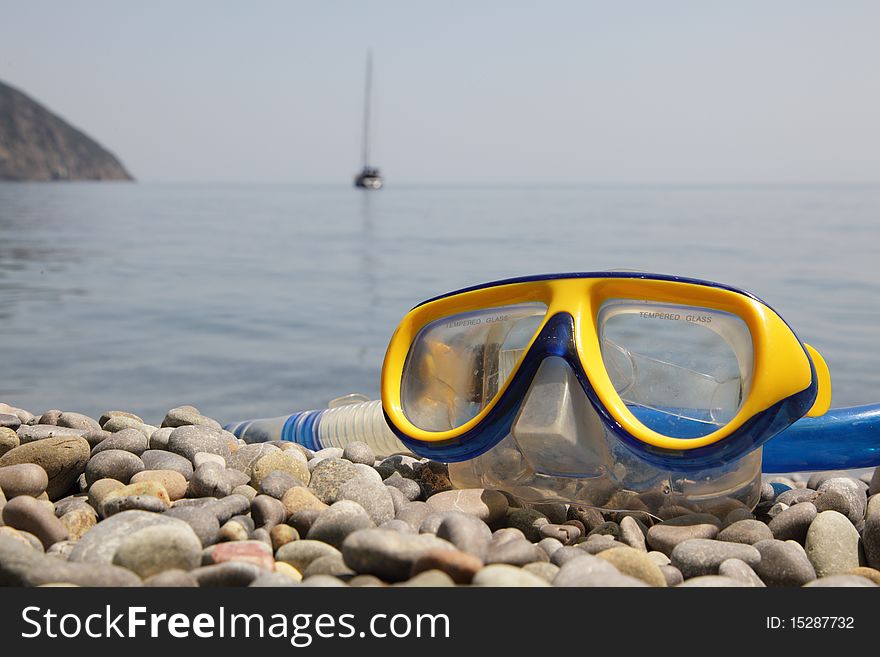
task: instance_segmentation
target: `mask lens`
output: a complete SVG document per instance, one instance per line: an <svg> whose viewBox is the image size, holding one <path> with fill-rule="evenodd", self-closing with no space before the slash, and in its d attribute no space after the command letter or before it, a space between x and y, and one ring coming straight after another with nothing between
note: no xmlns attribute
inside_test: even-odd
<svg viewBox="0 0 880 657"><path fill-rule="evenodd" d="M747 395L752 375L753 355L750 333L744 321L733 314L708 308L620 299L605 301L600 309L597 320L601 351L606 369L617 392L633 413L646 427L670 437L699 437L715 431L733 418Z"/></svg>
<svg viewBox="0 0 880 657"><path fill-rule="evenodd" d="M493 400L511 375L518 360L536 333L547 312L546 304L529 303L487 309L448 316L423 327L414 340L404 365L401 383L402 409L411 423L424 430L441 431L457 428L474 417Z"/></svg>

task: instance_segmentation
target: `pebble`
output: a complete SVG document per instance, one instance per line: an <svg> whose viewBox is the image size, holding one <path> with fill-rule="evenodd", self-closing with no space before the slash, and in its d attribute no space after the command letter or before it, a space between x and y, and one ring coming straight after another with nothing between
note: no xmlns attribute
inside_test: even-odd
<svg viewBox="0 0 880 657"><path fill-rule="evenodd" d="M332 554L341 555L340 551L332 546L320 541L304 539L288 543L284 545L276 551L275 557L277 561L285 562L300 572L304 572L313 561L321 557Z"/></svg>
<svg viewBox="0 0 880 657"><path fill-rule="evenodd" d="M635 587L648 586L643 581L622 573L611 563L599 557L587 554L583 554L577 558L566 561L560 568L559 572L553 581L553 585L559 587L595 587L614 586Z"/></svg>
<svg viewBox="0 0 880 657"><path fill-rule="evenodd" d="M490 525L494 524L504 517L508 509L508 501L506 497L497 491L477 488L469 489L451 490L438 493L428 498L427 503L433 511L440 513L451 511L458 511L472 515Z"/></svg>
<svg viewBox="0 0 880 657"><path fill-rule="evenodd" d="M231 455L229 444L226 437L216 430L209 427L193 425L185 425L174 429L169 436L167 447L168 451L178 454L192 461L196 453L205 452L219 455L228 461Z"/></svg>
<svg viewBox="0 0 880 657"><path fill-rule="evenodd" d="M824 577L811 581L804 586L809 587L829 587L833 588L848 587L875 587L878 585L867 578L855 575L838 574Z"/></svg>
<svg viewBox="0 0 880 657"><path fill-rule="evenodd" d="M449 491L455 489L449 477L448 466L445 464L433 461L429 461L422 464L416 471L415 481L420 485L426 498L438 493Z"/></svg>
<svg viewBox="0 0 880 657"><path fill-rule="evenodd" d="M658 566L665 579L667 587L674 587L680 584L684 581L684 577L679 569L669 564L659 565Z"/></svg>
<svg viewBox="0 0 880 657"><path fill-rule="evenodd" d="M873 474L870 480L869 485L868 493L871 497L879 493L880 493L880 465L874 469Z"/></svg>
<svg viewBox="0 0 880 657"><path fill-rule="evenodd" d="M356 575L345 563L340 555L328 555L319 558L312 562L302 574L304 578L319 575L328 575L339 578L346 579Z"/></svg>
<svg viewBox="0 0 880 657"><path fill-rule="evenodd" d="M294 456L293 452L278 451L261 457L252 465L250 485L259 490L262 479L272 473L278 471L289 474L298 481L304 484L309 484L311 475L306 464Z"/></svg>
<svg viewBox="0 0 880 657"><path fill-rule="evenodd" d="M624 516L619 523L620 531L620 540L622 543L640 551L647 552L646 537L647 528L643 529L643 525L635 518L631 516Z"/></svg>
<svg viewBox="0 0 880 657"><path fill-rule="evenodd" d="M455 511L443 514L441 522L437 529L436 536L453 544L456 548L481 560L485 560L492 535L491 530L484 522L472 515L463 512Z"/></svg>
<svg viewBox="0 0 880 657"><path fill-rule="evenodd" d="M287 521L289 525L295 528L301 536L307 535L308 531L321 512L316 509L302 509L290 515Z"/></svg>
<svg viewBox="0 0 880 657"><path fill-rule="evenodd" d="M266 495L257 495L250 503L250 508L251 516L257 528L262 527L269 531L275 526L284 522L287 517L287 513L282 502L273 497Z"/></svg>
<svg viewBox="0 0 880 657"><path fill-rule="evenodd" d="M265 572L254 564L237 561L228 561L223 563L199 567L189 572L196 580L200 587L246 587Z"/></svg>
<svg viewBox="0 0 880 657"><path fill-rule="evenodd" d="M126 417L137 422L143 423L143 419L133 413L117 410L111 410L102 414L98 420L98 424L102 427L109 420L114 417Z"/></svg>
<svg viewBox="0 0 880 657"><path fill-rule="evenodd" d="M3 492L7 500L22 495L37 497L46 491L48 484L48 476L46 472L41 466L30 463L19 464L0 467L0 488Z"/></svg>
<svg viewBox="0 0 880 657"><path fill-rule="evenodd" d="M405 497L407 501L416 501L422 498L422 490L420 485L411 479L407 479L395 472L390 476L384 480L384 484L389 487L398 490Z"/></svg>
<svg viewBox="0 0 880 657"><path fill-rule="evenodd" d="M359 477L346 482L338 489L337 496L338 500L347 500L355 502L363 508L376 526L380 525L394 518L394 505L388 488L381 482L371 482Z"/></svg>
<svg viewBox="0 0 880 657"><path fill-rule="evenodd" d="M541 532L541 528L550 522L543 513L531 508L517 508L508 510L506 521L507 527L519 529L524 534L526 539L533 542L539 541L543 536Z"/></svg>
<svg viewBox="0 0 880 657"><path fill-rule="evenodd" d="M150 577L144 580L143 586L148 587L175 588L198 587L198 581L188 572L181 570L171 569L173 570L166 570L156 575Z"/></svg>
<svg viewBox="0 0 880 657"><path fill-rule="evenodd" d="M793 540L803 544L806 539L807 532L818 513L815 505L808 501L801 501L790 507L773 518L768 525L773 537L779 540Z"/></svg>
<svg viewBox="0 0 880 657"><path fill-rule="evenodd" d="M146 470L172 470L182 475L186 481L190 480L193 474L194 470L192 463L185 457L163 450L151 449L144 452L140 457L144 465Z"/></svg>
<svg viewBox="0 0 880 657"><path fill-rule="evenodd" d="M452 587L456 584L451 577L444 572L435 569L422 572L415 575L405 582L393 584L396 587L416 587L420 588L431 587Z"/></svg>
<svg viewBox="0 0 880 657"><path fill-rule="evenodd" d="M285 524L276 524L270 531L270 539L271 537L273 551L277 551L282 546L292 541L298 540L300 536L297 530L292 526Z"/></svg>
<svg viewBox="0 0 880 657"><path fill-rule="evenodd" d="M24 545L20 541L0 534L0 585L13 586L37 586L54 583L67 583L82 586L139 586L141 582L140 578L129 570L108 564L100 568L95 568L90 564L78 563L42 553Z"/></svg>
<svg viewBox="0 0 880 657"><path fill-rule="evenodd" d="M129 496L115 497L105 502L102 508L102 515L106 518L123 511L136 510L146 511L154 513L161 513L167 508L163 502L155 497L147 495L133 495Z"/></svg>
<svg viewBox="0 0 880 657"><path fill-rule="evenodd" d="M805 550L807 557L812 564L818 577L840 574L859 566L859 533L847 517L837 511L827 510L819 513L810 525L806 535ZM834 482L839 479L829 479L822 487Z"/></svg>
<svg viewBox="0 0 880 657"><path fill-rule="evenodd" d="M141 578L151 577L164 571L177 569L187 571L199 567L202 544L190 527L183 523L155 525L144 527L131 533L120 542L114 553L112 563L135 572Z"/></svg>
<svg viewBox="0 0 880 657"><path fill-rule="evenodd" d="M301 586L306 587L332 588L347 587L346 583L335 577L327 575L316 575L303 580Z"/></svg>
<svg viewBox="0 0 880 657"><path fill-rule="evenodd" d="M761 561L761 554L754 546L741 543L728 542L697 538L684 541L678 544L673 550L670 556L671 564L679 569L686 580L694 577L717 574L720 564L727 559L739 559L753 567Z"/></svg>
<svg viewBox="0 0 880 657"><path fill-rule="evenodd" d="M544 524L539 529L539 534L545 538L553 538L564 544L571 544L577 539L581 537L581 530L577 527L572 525L552 524Z"/></svg>
<svg viewBox="0 0 880 657"><path fill-rule="evenodd" d="M242 496L246 498L251 502L258 493L254 488L247 484L243 485L237 486L231 492L232 495L238 495Z"/></svg>
<svg viewBox="0 0 880 657"><path fill-rule="evenodd" d="M152 450L167 450L168 444L173 428L160 428L150 433L149 444L149 448Z"/></svg>
<svg viewBox="0 0 880 657"><path fill-rule="evenodd" d="M99 479L110 478L116 479L124 484L128 483L133 475L146 469L144 463L138 456L124 450L111 449L99 453L90 458L85 468L86 481L90 485Z"/></svg>
<svg viewBox="0 0 880 657"><path fill-rule="evenodd" d="M68 531L64 524L56 517L54 513L34 498L23 494L11 500L3 507L2 514L3 521L7 526L31 533L38 538L46 549L56 542L68 539Z"/></svg>
<svg viewBox="0 0 880 657"><path fill-rule="evenodd" d="M274 471L263 477L260 483L258 492L275 498L281 500L286 492L292 488L299 486L303 486L304 482L287 472L279 471Z"/></svg>
<svg viewBox="0 0 880 657"><path fill-rule="evenodd" d="M537 576L551 584L559 571L560 567L548 562L533 562L522 567L522 569Z"/></svg>
<svg viewBox="0 0 880 657"><path fill-rule="evenodd" d="M825 480L819 487L814 502L817 511L821 512L832 510L844 515L858 529L862 528L866 509L866 494L862 484L848 477L836 477Z"/></svg>
<svg viewBox="0 0 880 657"><path fill-rule="evenodd" d="M752 567L764 583L769 587L780 586L801 586L816 578L816 573L803 548L794 542L772 539L757 542L753 547L761 553L761 559L758 564Z"/></svg>
<svg viewBox="0 0 880 657"><path fill-rule="evenodd" d="M382 460L375 468L384 479L396 472L403 477L415 480L417 469L421 467L420 463L417 459L404 455L393 455Z"/></svg>
<svg viewBox="0 0 880 657"><path fill-rule="evenodd" d="M124 511L104 520L85 533L77 543L69 557L71 562L82 562L110 564L119 545L129 536L139 530L149 526L166 524L180 526L187 526L181 520L167 515L173 512L173 509L163 514L159 514L136 510Z"/></svg>
<svg viewBox="0 0 880 657"><path fill-rule="evenodd" d="M860 566L850 570L842 574L862 576L880 586L880 570L868 567Z"/></svg>
<svg viewBox="0 0 880 657"><path fill-rule="evenodd" d="M10 450L0 457L0 467L28 463L39 465L46 472L48 479L46 492L50 499L59 499L65 495L84 471L89 458L90 448L86 440L77 436L61 436L21 445Z"/></svg>
<svg viewBox="0 0 880 657"><path fill-rule="evenodd" d="M212 514L208 514L197 508L185 507L173 507L160 516L162 517L183 521L191 527L201 542L204 547L216 543L219 538L220 523L216 516ZM99 526L104 523L99 523Z"/></svg>
<svg viewBox="0 0 880 657"><path fill-rule="evenodd" d="M321 513L311 526L306 537L310 540L319 540L338 548L342 545L344 540L351 534L356 531L375 527L375 524L361 505L349 500L339 500Z"/></svg>
<svg viewBox="0 0 880 657"><path fill-rule="evenodd" d="M374 452L366 443L357 441L347 444L342 453L341 457L353 463L360 463L372 467L376 459Z"/></svg>
<svg viewBox="0 0 880 657"><path fill-rule="evenodd" d="M310 489L302 486L298 486L288 490L283 496L281 500L288 516L290 516L304 509L311 509L320 512L329 507L319 499L318 499Z"/></svg>
<svg viewBox="0 0 880 657"><path fill-rule="evenodd" d="M880 569L880 495L874 494L868 502L865 523L862 535L863 545L867 561L869 566ZM880 471L880 466L875 472Z"/></svg>
<svg viewBox="0 0 880 657"><path fill-rule="evenodd" d="M688 588L717 588L721 587L732 588L750 586L739 580L729 577L718 575L705 575L686 580L676 586L679 588L683 587Z"/></svg>
<svg viewBox="0 0 880 657"><path fill-rule="evenodd" d="M43 553L45 550L42 543L39 538L28 532L5 526L0 526L0 535L17 541L21 544Z"/></svg>
<svg viewBox="0 0 880 657"><path fill-rule="evenodd" d="M240 541L247 540L252 530L248 530L243 524L234 520L229 520L220 527L218 535L218 541Z"/></svg>
<svg viewBox="0 0 880 657"><path fill-rule="evenodd" d="M227 468L226 459L221 455L205 452L197 452L193 457L192 463L196 469L201 465L207 463L213 463L223 468Z"/></svg>
<svg viewBox="0 0 880 657"><path fill-rule="evenodd" d="M120 497L143 496L148 496L158 499L162 505L160 512L171 506L170 498L164 486L161 482L153 480L141 481L143 482L132 483L110 490L103 498L104 506L113 499Z"/></svg>
<svg viewBox="0 0 880 657"><path fill-rule="evenodd" d="M721 530L717 536L718 541L738 543L752 545L758 541L774 538L774 536L767 524L753 519L744 519L736 522Z"/></svg>
<svg viewBox="0 0 880 657"><path fill-rule="evenodd" d="M223 563L229 561L237 561L251 563L265 570L273 570L275 562L272 549L260 540L244 540L236 542L222 543L209 547L206 551L209 563L204 565ZM198 550L201 554L201 545Z"/></svg>
<svg viewBox="0 0 880 657"><path fill-rule="evenodd" d="M425 502L410 502L396 513L396 519L404 522L410 526L417 533L425 519L435 511Z"/></svg>
<svg viewBox="0 0 880 657"><path fill-rule="evenodd" d="M603 551L597 556L612 564L619 572L640 580L651 586L660 587L668 586L665 577L660 569L647 554L647 552L628 546L623 546Z"/></svg>
<svg viewBox="0 0 880 657"><path fill-rule="evenodd" d="M457 550L440 549L442 550L429 550L421 554L413 563L410 575L414 576L424 571L437 570L444 572L457 584L469 584L478 571L485 565L482 560L470 554Z"/></svg>
<svg viewBox="0 0 880 657"><path fill-rule="evenodd" d="M311 478L308 483L308 487L319 500L326 504L332 504L338 500L338 492L344 483L358 476L358 471L351 462L338 458L325 458L311 471Z"/></svg>
<svg viewBox="0 0 880 657"><path fill-rule="evenodd" d="M96 513L89 506L88 510L84 509L73 509L60 516L60 520L67 530L69 540L76 542L88 531L95 526L97 519Z"/></svg>
<svg viewBox="0 0 880 657"><path fill-rule="evenodd" d="M603 551L624 545L624 544L614 539L612 535L596 534L588 537L585 541L578 543L576 547L582 551L593 555L601 553Z"/></svg>
<svg viewBox="0 0 880 657"><path fill-rule="evenodd" d="M686 540L699 538L704 539L714 539L719 533L720 521L714 516L706 514L689 514L670 519L653 526L648 530L647 541L652 550L657 550L669 555L678 544Z"/></svg>
<svg viewBox="0 0 880 657"><path fill-rule="evenodd" d="M187 491L187 480L179 472L172 470L144 470L133 475L130 481L133 484L150 481L153 481L161 484L167 493L169 500L173 502L184 497Z"/></svg>
<svg viewBox="0 0 880 657"><path fill-rule="evenodd" d="M544 551L535 544L525 540L516 539L499 542L490 542L485 560L486 564L502 563L519 566L538 561L549 561L549 558Z"/></svg>
<svg viewBox="0 0 880 657"><path fill-rule="evenodd" d="M609 536L616 539L620 534L620 528L619 524L613 521L606 521L590 530L587 535L588 537L601 535L604 536Z"/></svg>
<svg viewBox="0 0 880 657"><path fill-rule="evenodd" d="M725 560L721 563L718 569L718 574L727 577L738 580L750 586L762 588L766 586L750 565L741 559L733 558Z"/></svg>
<svg viewBox="0 0 880 657"><path fill-rule="evenodd" d="M38 442L50 438L77 437L81 437L85 430L62 427L58 427L53 425L38 424L36 425L21 425L16 432L22 445Z"/></svg>
<svg viewBox="0 0 880 657"><path fill-rule="evenodd" d="M482 568L473 578L472 582L473 586L490 587L546 587L550 585L545 579L527 570L504 564L493 564Z"/></svg>
<svg viewBox="0 0 880 657"><path fill-rule="evenodd" d="M115 433L111 434L92 448L91 456L106 450L117 449L127 451L139 456L149 448L149 441L142 433L134 429L125 429Z"/></svg>
<svg viewBox="0 0 880 657"><path fill-rule="evenodd" d="M205 426L216 429L221 429L221 425L214 419L203 416L196 408L189 406L183 406L169 410L162 422L162 427L177 427L191 425Z"/></svg>
<svg viewBox="0 0 880 657"><path fill-rule="evenodd" d="M14 433L18 428L22 424L20 418L16 415L0 411L0 429L9 429Z"/></svg>
<svg viewBox="0 0 880 657"><path fill-rule="evenodd" d="M378 528L355 531L346 538L342 545L342 553L347 565L358 573L375 575L387 581L403 581L409 576L412 566L423 553L435 549L456 549L452 544L431 534L405 534Z"/></svg>
<svg viewBox="0 0 880 657"><path fill-rule="evenodd" d="M0 427L0 456L1 456L20 445L19 437L15 431L7 427Z"/></svg>
<svg viewBox="0 0 880 657"><path fill-rule="evenodd" d="M817 492L808 488L796 488L783 492L776 500L777 502L785 504L791 507L804 502L813 502L817 496Z"/></svg>
<svg viewBox="0 0 880 657"><path fill-rule="evenodd" d="M250 478L252 475L254 465L258 460L264 456L281 451L278 447L267 443L258 443L245 445L239 448L227 461L227 466L243 472Z"/></svg>
<svg viewBox="0 0 880 657"><path fill-rule="evenodd" d="M225 467L215 461L207 461L195 468L189 482L187 494L191 497L224 497L230 495L237 486L247 484L249 480L245 474L235 469Z"/></svg>

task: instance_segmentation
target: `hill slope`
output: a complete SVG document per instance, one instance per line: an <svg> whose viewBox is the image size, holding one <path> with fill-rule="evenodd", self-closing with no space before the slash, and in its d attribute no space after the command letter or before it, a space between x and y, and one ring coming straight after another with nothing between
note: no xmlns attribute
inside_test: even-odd
<svg viewBox="0 0 880 657"><path fill-rule="evenodd" d="M134 180L119 160L95 141L20 91L0 82L0 180L28 181L75 180Z"/></svg>

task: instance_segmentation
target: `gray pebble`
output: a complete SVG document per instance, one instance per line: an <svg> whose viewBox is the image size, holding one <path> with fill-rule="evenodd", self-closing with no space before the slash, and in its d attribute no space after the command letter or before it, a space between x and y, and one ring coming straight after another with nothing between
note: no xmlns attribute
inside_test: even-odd
<svg viewBox="0 0 880 657"><path fill-rule="evenodd" d="M358 441L347 444L342 453L341 457L353 463L361 463L372 467L375 461L375 455L371 448L365 443Z"/></svg>
<svg viewBox="0 0 880 657"><path fill-rule="evenodd" d="M10 500L2 509L2 522L7 526L31 533L40 540L44 548L48 549L52 544L68 539L68 531L64 524L57 518L49 505L45 505L32 497L25 495L21 495Z"/></svg>
<svg viewBox="0 0 880 657"><path fill-rule="evenodd" d="M325 458L312 471L308 487L316 497L326 504L331 504L337 501L339 490L344 483L358 476L359 472L351 462L338 458Z"/></svg>
<svg viewBox="0 0 880 657"><path fill-rule="evenodd" d="M494 564L482 568L474 577L472 581L473 586L488 587L545 587L550 585L545 579L534 573L524 569L504 564Z"/></svg>
<svg viewBox="0 0 880 657"><path fill-rule="evenodd" d="M266 588L291 587L298 587L300 584L289 577L280 573L274 572L268 572L260 575L249 584L249 587Z"/></svg>
<svg viewBox="0 0 880 657"><path fill-rule="evenodd" d="M115 479L127 485L133 475L146 469L142 460L136 455L126 451L114 449L110 449L99 453L91 457L86 465L85 471L86 479L89 485L100 479L108 478Z"/></svg>
<svg viewBox="0 0 880 657"><path fill-rule="evenodd" d="M457 511L470 514L491 525L504 517L509 505L506 497L497 491L477 488L442 491L429 497L426 503L435 511L441 513L452 511ZM541 513L534 512L537 516L544 517ZM540 539L535 529L536 540Z"/></svg>
<svg viewBox="0 0 880 657"><path fill-rule="evenodd" d="M199 566L202 544L190 527L181 523L166 524L143 527L132 533L122 540L114 553L113 564L130 569L142 578L150 577L167 570L175 569L188 571Z"/></svg>
<svg viewBox="0 0 880 657"><path fill-rule="evenodd" d="M499 563L503 563L511 565L522 566L532 562L549 561L549 557L536 545L526 540L515 540L511 541L505 541L499 544L495 543L490 543L485 561L486 564Z"/></svg>
<svg viewBox="0 0 880 657"><path fill-rule="evenodd" d="M868 494L872 496L880 493L880 465L874 469L869 485Z"/></svg>
<svg viewBox="0 0 880 657"><path fill-rule="evenodd" d="M189 572L196 580L200 587L247 587L258 577L265 572L255 564L239 561L228 561L218 564L203 566Z"/></svg>
<svg viewBox="0 0 880 657"><path fill-rule="evenodd" d="M553 538L564 544L571 544L577 539L581 537L581 532L579 528L573 525L551 524L545 524L539 527L539 535L545 538Z"/></svg>
<svg viewBox="0 0 880 657"><path fill-rule="evenodd" d="M22 463L0 467L0 488L7 500L22 495L37 497L46 491L49 481L47 473L41 466L31 463Z"/></svg>
<svg viewBox="0 0 880 657"><path fill-rule="evenodd" d="M144 464L146 470L172 470L178 472L188 481L191 479L194 469L192 463L185 457L167 451L155 449L151 449L142 453L140 458Z"/></svg>
<svg viewBox="0 0 880 657"><path fill-rule="evenodd" d="M190 526L198 537L203 546L213 545L219 539L220 524L217 518L211 513L205 513L203 509L188 507L179 507L175 506L165 512L162 516L181 520ZM96 526L100 527L105 521Z"/></svg>
<svg viewBox="0 0 880 657"><path fill-rule="evenodd" d="M96 568L91 564L73 562L48 555L28 547L19 540L0 534L0 586L36 586L53 583L68 583L84 586L139 586L141 581L134 573L108 563L100 568Z"/></svg>
<svg viewBox="0 0 880 657"><path fill-rule="evenodd" d="M191 497L224 497L230 495L233 489L238 486L247 484L249 480L245 474L235 469L225 467L215 462L209 461L195 468L188 487L187 495Z"/></svg>
<svg viewBox="0 0 880 657"><path fill-rule="evenodd" d="M705 575L686 580L682 583L678 585L679 588L683 587L688 588L718 588L722 587L731 588L745 587L749 585L739 580L729 577L718 575Z"/></svg>
<svg viewBox="0 0 880 657"><path fill-rule="evenodd" d="M793 542L771 539L756 543L753 547L761 553L761 559L753 569L767 586L801 586L816 578L815 570L801 547Z"/></svg>
<svg viewBox="0 0 880 657"><path fill-rule="evenodd" d="M384 480L384 484L397 490L405 497L407 501L416 501L420 499L422 495L422 490L418 483L410 479L404 478L396 472Z"/></svg>
<svg viewBox="0 0 880 657"><path fill-rule="evenodd" d="M678 568L686 579L700 576L717 574L720 564L727 559L739 559L754 567L761 559L760 553L751 545L739 543L718 541L698 538L688 540L678 544L673 550L670 556L672 565Z"/></svg>
<svg viewBox="0 0 880 657"><path fill-rule="evenodd" d="M536 542L543 538L541 531L541 526L549 524L549 520L540 512L534 509L524 508L509 510L506 520L506 525L511 528L519 529L525 535L526 539L532 542Z"/></svg>
<svg viewBox="0 0 880 657"><path fill-rule="evenodd" d="M311 577L304 579L301 584L302 587L331 588L342 587L347 587L347 584L341 580L335 577L327 575L316 575Z"/></svg>
<svg viewBox="0 0 880 657"><path fill-rule="evenodd" d="M161 514L137 510L124 511L104 520L93 527L82 536L69 556L71 562L80 562L111 564L117 547L129 536L144 527L158 525L184 525L183 520L171 516L175 509L171 509L165 513Z"/></svg>
<svg viewBox="0 0 880 657"><path fill-rule="evenodd" d="M354 478L341 485L337 492L337 499L353 501L360 505L366 512L375 525L380 525L394 518L395 514L394 504L388 488L381 481L377 483L360 478Z"/></svg>
<svg viewBox="0 0 880 657"><path fill-rule="evenodd" d="M691 514L664 521L649 528L647 536L647 542L651 549L670 555L675 547L680 543L686 540L698 538L707 539L714 539L719 532L720 522L716 517L708 514Z"/></svg>
<svg viewBox="0 0 880 657"><path fill-rule="evenodd" d="M776 499L777 502L785 504L791 507L804 502L813 502L817 495L817 492L811 489L805 488L797 488L782 492Z"/></svg>
<svg viewBox="0 0 880 657"><path fill-rule="evenodd" d="M646 537L647 530L640 521L631 516L624 516L619 523L620 531L620 542L636 549L647 552Z"/></svg>
<svg viewBox="0 0 880 657"><path fill-rule="evenodd" d="M402 581L407 579L414 563L425 552L435 549L456 549L452 544L431 534L403 534L385 529L362 529L349 535L342 544L342 551L346 564L359 574L373 574L387 581Z"/></svg>
<svg viewBox="0 0 880 657"><path fill-rule="evenodd" d="M584 554L577 558L566 561L561 567L559 572L553 581L553 585L559 587L600 587L611 586L634 587L643 587L648 585L635 578L620 573L614 566L604 559L588 554Z"/></svg>
<svg viewBox="0 0 880 657"><path fill-rule="evenodd" d="M261 479L259 486L259 492L270 496L280 500L289 489L298 486L305 486L305 484L290 473L282 471L273 471ZM238 472L236 469L232 471Z"/></svg>
<svg viewBox="0 0 880 657"><path fill-rule="evenodd" d="M205 508L209 510L217 518L218 522L222 524L235 516L243 515L252 509L252 501L243 495L233 493L225 497L218 499L204 498L206 502Z"/></svg>
<svg viewBox="0 0 880 657"><path fill-rule="evenodd" d="M564 546L558 539L552 538L545 538L538 542L538 547L542 549L548 557L552 557L552 554Z"/></svg>
<svg viewBox="0 0 880 657"><path fill-rule="evenodd" d="M257 528L263 527L268 530L277 525L285 522L287 515L286 510L280 500L270 496L259 494L251 502L250 507L251 515Z"/></svg>
<svg viewBox="0 0 880 657"><path fill-rule="evenodd" d="M666 580L667 587L673 587L677 586L683 582L684 578L680 570L670 564L657 565Z"/></svg>
<svg viewBox="0 0 880 657"><path fill-rule="evenodd" d="M99 453L107 450L116 449L129 452L139 456L145 452L148 448L148 439L140 432L134 429L125 429L116 433L112 434L107 438L103 440L93 447L91 451L92 458Z"/></svg>
<svg viewBox="0 0 880 657"><path fill-rule="evenodd" d="M351 534L359 530L375 527L374 523L366 512L358 503L348 500L340 500L321 513L309 529L307 539L321 541L338 548L342 545L344 540Z"/></svg>
<svg viewBox="0 0 880 657"><path fill-rule="evenodd" d="M176 569L167 570L144 580L143 584L145 587L176 588L189 588L198 586L198 581L188 572Z"/></svg>
<svg viewBox="0 0 880 657"><path fill-rule="evenodd" d="M355 574L345 563L341 554L333 554L320 557L311 562L302 574L305 579L316 575L328 575L341 578L349 578Z"/></svg>
<svg viewBox="0 0 880 657"><path fill-rule="evenodd" d="M228 461L231 456L229 444L225 436L219 431L206 426L186 425L174 429L170 434L167 447L168 451L178 454L192 461L196 453L205 452L219 455Z"/></svg>
<svg viewBox="0 0 880 657"><path fill-rule="evenodd" d="M167 450L168 444L173 428L169 427L157 429L151 433L149 440L149 448L153 450Z"/></svg>
<svg viewBox="0 0 880 657"><path fill-rule="evenodd" d="M39 425L21 425L16 431L21 445L44 440L48 438L73 437L81 437L85 430L62 427L50 425L37 424Z"/></svg>
<svg viewBox="0 0 880 657"><path fill-rule="evenodd" d="M280 451L279 447L265 443L260 443L246 445L241 447L227 459L227 466L238 470L246 474L250 478L253 474L253 468L257 461L266 456Z"/></svg>
<svg viewBox="0 0 880 657"><path fill-rule="evenodd" d="M831 510L819 512L807 531L805 546L806 555L814 567L817 577L842 574L859 566L859 534L850 521L841 513ZM824 485L838 480L830 479Z"/></svg>
<svg viewBox="0 0 880 657"><path fill-rule="evenodd" d="M868 565L876 569L880 569L880 495L875 494L868 500L865 524L862 536L863 545Z"/></svg>
<svg viewBox="0 0 880 657"><path fill-rule="evenodd" d="M103 504L101 510L102 515L106 518L124 511L137 510L155 513L163 513L167 508L164 502L160 499L151 495L133 495L114 497Z"/></svg>
<svg viewBox="0 0 880 657"><path fill-rule="evenodd" d="M287 563L295 568L301 573L305 571L312 562L321 557L328 555L340 555L341 553L337 549L332 546L320 541L304 539L287 543L279 548L275 554L276 560Z"/></svg>
<svg viewBox="0 0 880 657"><path fill-rule="evenodd" d="M426 518L435 511L425 502L410 502L396 514L396 519L404 521L417 532Z"/></svg>
<svg viewBox="0 0 880 657"><path fill-rule="evenodd" d="M314 522L322 511L314 508L304 508L296 511L289 516L287 523L296 529L300 536L305 536L308 532Z"/></svg>
<svg viewBox="0 0 880 657"><path fill-rule="evenodd" d="M380 527L381 528L408 534L420 533L412 528L409 524L401 520L393 519L382 524Z"/></svg>
<svg viewBox="0 0 880 657"><path fill-rule="evenodd" d="M533 562L522 567L523 570L539 577L548 583L552 583L559 571L559 567L549 562Z"/></svg>
<svg viewBox="0 0 880 657"><path fill-rule="evenodd" d="M758 576L750 565L740 559L733 558L723 561L718 569L718 574L724 576L732 578L754 587L766 587L764 583Z"/></svg>
<svg viewBox="0 0 880 657"><path fill-rule="evenodd" d="M717 539L724 542L730 542L751 545L761 540L766 540L774 537L772 532L765 523L756 520L746 519L734 523L719 532Z"/></svg>
<svg viewBox="0 0 880 657"><path fill-rule="evenodd" d="M399 473L403 478L416 479L416 470L422 466L417 459L403 455L394 455L386 458L374 467L384 479L390 476L395 472Z"/></svg>
<svg viewBox="0 0 880 657"><path fill-rule="evenodd" d="M781 540L794 540L803 544L806 538L807 530L817 515L817 510L814 504L808 501L802 501L795 504L773 518L768 526L774 538Z"/></svg>
<svg viewBox="0 0 880 657"><path fill-rule="evenodd" d="M198 410L191 406L181 406L168 411L162 423L162 427L177 427L189 425L193 425L204 426L220 430L221 426L217 421L202 415Z"/></svg>
<svg viewBox="0 0 880 657"><path fill-rule="evenodd" d="M840 574L828 576L813 580L805 585L807 587L831 587L835 588L846 587L875 587L878 585L866 578L855 575Z"/></svg>
<svg viewBox="0 0 880 657"><path fill-rule="evenodd" d="M825 480L818 489L814 504L819 512L831 510L841 513L858 529L862 528L866 509L866 494L862 484L848 477L839 477Z"/></svg>

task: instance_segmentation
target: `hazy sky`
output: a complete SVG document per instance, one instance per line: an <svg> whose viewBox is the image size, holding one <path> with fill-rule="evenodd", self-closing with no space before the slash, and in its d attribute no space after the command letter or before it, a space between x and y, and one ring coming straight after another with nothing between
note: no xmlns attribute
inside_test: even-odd
<svg viewBox="0 0 880 657"><path fill-rule="evenodd" d="M393 183L504 182L880 182L880 2L744 1L731 2L677 1L612 2L402 1L225 2L152 0L148 2L0 0L0 78L27 92L114 151L139 180L150 181L348 182L358 163L365 51L374 48L376 88L375 161Z"/></svg>

